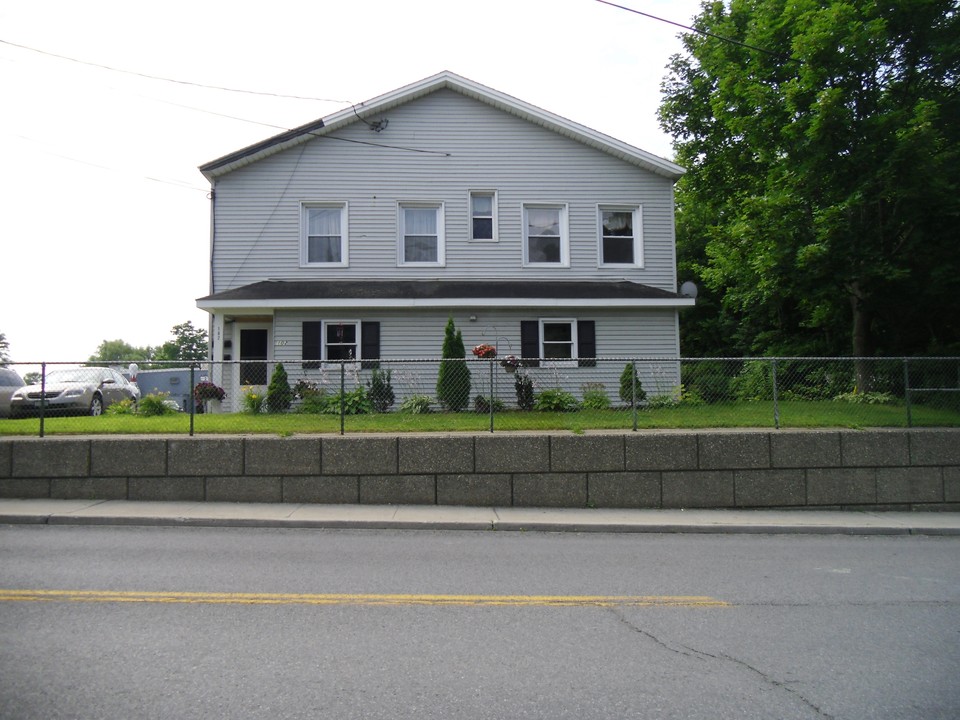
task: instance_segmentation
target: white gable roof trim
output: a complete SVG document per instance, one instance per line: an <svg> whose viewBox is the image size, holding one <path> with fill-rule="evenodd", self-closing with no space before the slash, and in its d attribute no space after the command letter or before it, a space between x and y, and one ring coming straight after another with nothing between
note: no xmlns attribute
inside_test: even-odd
<svg viewBox="0 0 960 720"><path fill-rule="evenodd" d="M396 107L441 89L449 89L531 122L674 181L680 178L686 171L681 166L594 130L448 71L443 72L385 94L354 107L347 108L322 119L303 125L200 166L201 171L211 182L220 176L281 151L324 135L361 120L358 112L370 117L380 115Z"/></svg>

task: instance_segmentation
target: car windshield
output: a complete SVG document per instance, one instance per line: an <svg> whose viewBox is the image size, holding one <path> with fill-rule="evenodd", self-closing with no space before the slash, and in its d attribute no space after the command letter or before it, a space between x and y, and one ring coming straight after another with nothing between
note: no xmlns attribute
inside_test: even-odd
<svg viewBox="0 0 960 720"><path fill-rule="evenodd" d="M65 369L61 370L54 370L47 373L46 378L46 383L78 383L95 382L98 376L96 372L89 369Z"/></svg>

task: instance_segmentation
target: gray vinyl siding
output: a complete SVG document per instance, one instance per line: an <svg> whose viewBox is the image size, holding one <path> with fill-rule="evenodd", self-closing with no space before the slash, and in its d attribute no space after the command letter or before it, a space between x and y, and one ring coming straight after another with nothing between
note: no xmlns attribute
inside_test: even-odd
<svg viewBox="0 0 960 720"><path fill-rule="evenodd" d="M213 274L213 293L268 279L403 278L626 279L671 291L676 289L672 181L450 90L441 90L386 112L389 127L377 134L358 122L330 136L315 139L224 175L215 184ZM348 202L349 212L349 268L299 267L301 202ZM443 202L445 219L445 267L397 267L397 204L403 201ZM564 203L568 208L570 239L570 268L522 267L522 203ZM598 268L597 204L642 206L644 268ZM497 190L499 242L469 242L469 190ZM430 151L414 152L396 147Z"/></svg>
<svg viewBox="0 0 960 720"><path fill-rule="evenodd" d="M620 375L627 360L639 358L638 375L649 396L672 393L680 382L675 309L613 310L586 308L557 311L552 309L515 311L379 310L317 312L309 311L278 311L273 318L263 318L271 325L273 355L267 361L271 372L276 363L283 363L292 386L300 379L316 383L335 393L339 390L339 366L325 362L320 369L303 368L302 323L309 321L379 321L383 367L396 371L395 387L398 405L404 397L415 394L435 396L437 362L402 363L406 360L436 360L440 358L447 319L452 316L463 337L467 358L472 359L471 348L482 343L498 346L500 357L511 354L520 355L520 321L558 318L595 321L597 361L596 367L528 368L526 372L535 380L537 390L561 386L579 397L586 383L602 383L613 402L617 402ZM237 411L243 391L237 380L238 365L234 363L225 367L223 383L228 395L223 405L225 411ZM473 394L489 393L489 368L485 363L471 362ZM495 366L497 396L510 406L514 401L513 382L499 366ZM348 390L370 379L370 371L348 366L345 379ZM230 331L224 336L237 346L238 339Z"/></svg>

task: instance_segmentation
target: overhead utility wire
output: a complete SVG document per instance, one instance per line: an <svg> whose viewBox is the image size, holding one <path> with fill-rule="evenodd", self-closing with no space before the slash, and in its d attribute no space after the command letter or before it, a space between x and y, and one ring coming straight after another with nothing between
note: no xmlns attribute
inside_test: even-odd
<svg viewBox="0 0 960 720"><path fill-rule="evenodd" d="M692 32L762 53L779 60L784 60L782 55L769 50L710 32L662 18L645 12L604 0L596 0L597 2L678 27Z"/></svg>
<svg viewBox="0 0 960 720"><path fill-rule="evenodd" d="M322 135L312 131L305 134L318 138L371 146L417 153L438 155L447 157L452 156L450 152L417 148L365 141L328 135ZM173 106L234 120L285 131L292 130L283 126L245 118L164 100L150 98L154 101ZM357 117L369 127L375 129L374 125L366 121L358 114ZM377 121L383 124L387 121ZM356 113L356 107L353 112Z"/></svg>
<svg viewBox="0 0 960 720"><path fill-rule="evenodd" d="M376 124L372 124L362 118L356 110L356 104L351 101L300 96L222 87L150 75L89 62L45 51L0 39L0 43L79 64L149 79L202 88L272 97L349 104L359 119L372 129L376 129ZM419 153L449 156L448 152L427 150L393 145L311 134L312 135L340 141ZM290 128L224 114L167 101L158 101L184 108L272 128L286 130Z"/></svg>
<svg viewBox="0 0 960 720"><path fill-rule="evenodd" d="M343 100L292 95L217 86L147 74L81 60L0 39L0 43L44 55L79 64L143 78L184 85L222 91L273 97L336 103L341 104L352 104L349 100Z"/></svg>

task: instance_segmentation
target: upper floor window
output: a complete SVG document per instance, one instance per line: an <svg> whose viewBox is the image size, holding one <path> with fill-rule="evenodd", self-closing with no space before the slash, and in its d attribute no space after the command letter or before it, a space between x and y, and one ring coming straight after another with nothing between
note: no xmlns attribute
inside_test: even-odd
<svg viewBox="0 0 960 720"><path fill-rule="evenodd" d="M471 230L470 235L470 240L497 241L497 200L496 193L491 191L472 191L470 195Z"/></svg>
<svg viewBox="0 0 960 720"><path fill-rule="evenodd" d="M567 209L565 205L540 205L528 204L523 206L524 264L531 265L552 265L564 267L569 266L569 246L567 222Z"/></svg>
<svg viewBox="0 0 960 720"><path fill-rule="evenodd" d="M642 219L640 207L625 208L600 206L599 211L599 226L600 230L599 249L601 265L621 265L642 266Z"/></svg>
<svg viewBox="0 0 960 720"><path fill-rule="evenodd" d="M399 207L399 265L443 265L445 260L443 205L438 203L401 203Z"/></svg>
<svg viewBox="0 0 960 720"><path fill-rule="evenodd" d="M306 265L331 266L344 266L348 265L347 250L347 207L346 203L332 204L306 203L302 206L301 239L301 264Z"/></svg>

